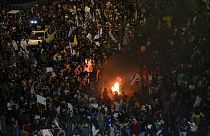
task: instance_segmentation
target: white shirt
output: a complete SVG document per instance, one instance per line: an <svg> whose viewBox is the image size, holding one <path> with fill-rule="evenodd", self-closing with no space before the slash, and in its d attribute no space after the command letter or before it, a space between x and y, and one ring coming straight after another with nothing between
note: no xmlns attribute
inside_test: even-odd
<svg viewBox="0 0 210 136"><path fill-rule="evenodd" d="M23 51L27 52L27 47L26 49L27 44L26 40L22 39L21 38L21 43L20 41L21 47L25 50Z"/></svg>
<svg viewBox="0 0 210 136"><path fill-rule="evenodd" d="M57 109L56 107L56 111L59 115L60 111L60 105Z"/></svg>
<svg viewBox="0 0 210 136"><path fill-rule="evenodd" d="M96 136L99 131L99 129L96 130L95 126L93 124L92 129L92 136Z"/></svg>
<svg viewBox="0 0 210 136"><path fill-rule="evenodd" d="M196 107L200 105L202 98L198 96L197 95L195 102L193 106Z"/></svg>
<svg viewBox="0 0 210 136"><path fill-rule="evenodd" d="M115 136L114 128L112 127L110 127L110 136Z"/></svg>
<svg viewBox="0 0 210 136"><path fill-rule="evenodd" d="M120 108L120 106L119 102L114 102L115 110L117 112L119 112Z"/></svg>
<svg viewBox="0 0 210 136"><path fill-rule="evenodd" d="M68 107L70 111L73 111L73 106L69 103L67 103Z"/></svg>
<svg viewBox="0 0 210 136"><path fill-rule="evenodd" d="M97 103L93 104L95 103L91 103L90 105L90 107L97 108L98 108L98 104Z"/></svg>
<svg viewBox="0 0 210 136"><path fill-rule="evenodd" d="M8 102L7 104L7 108L10 112L12 110L12 106L10 102Z"/></svg>
<svg viewBox="0 0 210 136"><path fill-rule="evenodd" d="M149 75L148 78L149 81L152 81L152 75Z"/></svg>
<svg viewBox="0 0 210 136"><path fill-rule="evenodd" d="M12 44L15 50L18 50L18 47L16 41L14 41L13 39Z"/></svg>
<svg viewBox="0 0 210 136"><path fill-rule="evenodd" d="M85 12L88 13L90 12L90 8L87 6L85 6Z"/></svg>
<svg viewBox="0 0 210 136"><path fill-rule="evenodd" d="M196 123L191 123L191 125L190 129L192 132L196 132L198 127L194 124Z"/></svg>

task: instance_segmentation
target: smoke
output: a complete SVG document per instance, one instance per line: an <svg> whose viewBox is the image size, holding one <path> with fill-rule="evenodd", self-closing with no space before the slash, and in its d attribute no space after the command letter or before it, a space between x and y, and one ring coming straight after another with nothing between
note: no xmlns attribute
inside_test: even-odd
<svg viewBox="0 0 210 136"><path fill-rule="evenodd" d="M135 72L138 72L142 65L141 60L136 49L134 48L132 49L127 49L116 55L111 58L110 62L103 67L103 77L102 77L104 84L103 88L108 88L108 90L113 86L119 76L122 80L120 84L120 88L123 88L125 92L126 95L131 96L133 92L132 91L131 86L130 84ZM111 95L110 96L111 98Z"/></svg>
<svg viewBox="0 0 210 136"><path fill-rule="evenodd" d="M120 77L127 80L129 77L130 76L136 72L141 66L140 64L140 60L139 56L136 51L132 49L133 50L127 50L124 52L122 52L112 58L111 58L110 62L106 65L104 65L103 74L103 80L108 81L115 79L116 77Z"/></svg>

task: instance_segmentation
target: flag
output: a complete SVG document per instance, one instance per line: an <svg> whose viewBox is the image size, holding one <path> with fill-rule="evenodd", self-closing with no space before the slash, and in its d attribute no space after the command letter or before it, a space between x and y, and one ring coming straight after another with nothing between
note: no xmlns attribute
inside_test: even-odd
<svg viewBox="0 0 210 136"><path fill-rule="evenodd" d="M131 81L130 85L133 85L134 84L136 80L140 79L140 75L137 73L135 73Z"/></svg>
<svg viewBox="0 0 210 136"><path fill-rule="evenodd" d="M74 36L74 45L76 46L78 44L76 34Z"/></svg>
<svg viewBox="0 0 210 136"><path fill-rule="evenodd" d="M163 20L166 21L167 24L170 28L171 26L172 17L170 16L167 16L163 17Z"/></svg>

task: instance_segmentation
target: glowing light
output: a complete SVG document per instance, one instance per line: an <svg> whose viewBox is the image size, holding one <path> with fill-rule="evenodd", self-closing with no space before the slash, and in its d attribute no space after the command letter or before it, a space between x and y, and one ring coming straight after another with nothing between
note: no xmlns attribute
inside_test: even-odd
<svg viewBox="0 0 210 136"><path fill-rule="evenodd" d="M31 23L32 24L36 24L39 23L35 20L32 20Z"/></svg>
<svg viewBox="0 0 210 136"><path fill-rule="evenodd" d="M119 94L117 95L121 94L120 90L120 86L122 79L118 77L117 76L116 81L112 87L111 90L112 88L112 93L115 94Z"/></svg>
<svg viewBox="0 0 210 136"><path fill-rule="evenodd" d="M118 93L119 94L120 93L119 89L120 85L119 82L116 82L112 87L112 92L114 93Z"/></svg>

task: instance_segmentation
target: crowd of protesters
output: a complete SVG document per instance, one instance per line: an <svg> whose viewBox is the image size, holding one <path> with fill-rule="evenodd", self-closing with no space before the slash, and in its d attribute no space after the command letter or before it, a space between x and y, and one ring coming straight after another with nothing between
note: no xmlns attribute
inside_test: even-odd
<svg viewBox="0 0 210 136"><path fill-rule="evenodd" d="M48 128L56 135L79 136L100 135L116 136L117 135L126 136L133 135L138 136L151 135L161 136L159 135L201 136L206 135L209 128L210 102L209 71L209 57L207 37L198 34L197 30L198 20L203 17L198 13L186 23L176 26L173 24L168 26L162 22L158 23L156 19L158 16L153 17L160 4L159 1L155 2L149 1L139 4L111 2L91 1L86 2L58 3L53 3L43 6L34 6L29 10L25 10L20 17L10 18L7 15L7 9L2 9L1 28L1 35L0 56L1 60L0 79L1 83L0 116L0 134L4 136L40 135L40 130ZM136 63L142 63L142 66L137 73L133 81L132 86L134 93L130 99L126 94L116 95L112 101L108 95L109 88L101 89L99 84L103 79L103 68L111 59L114 55L131 49L138 58ZM57 27L57 32L53 41L49 43L44 41L35 47L27 45L27 40L33 27L30 23L31 18L43 21L54 22ZM46 99L45 105L37 102L37 95L42 96Z"/></svg>

